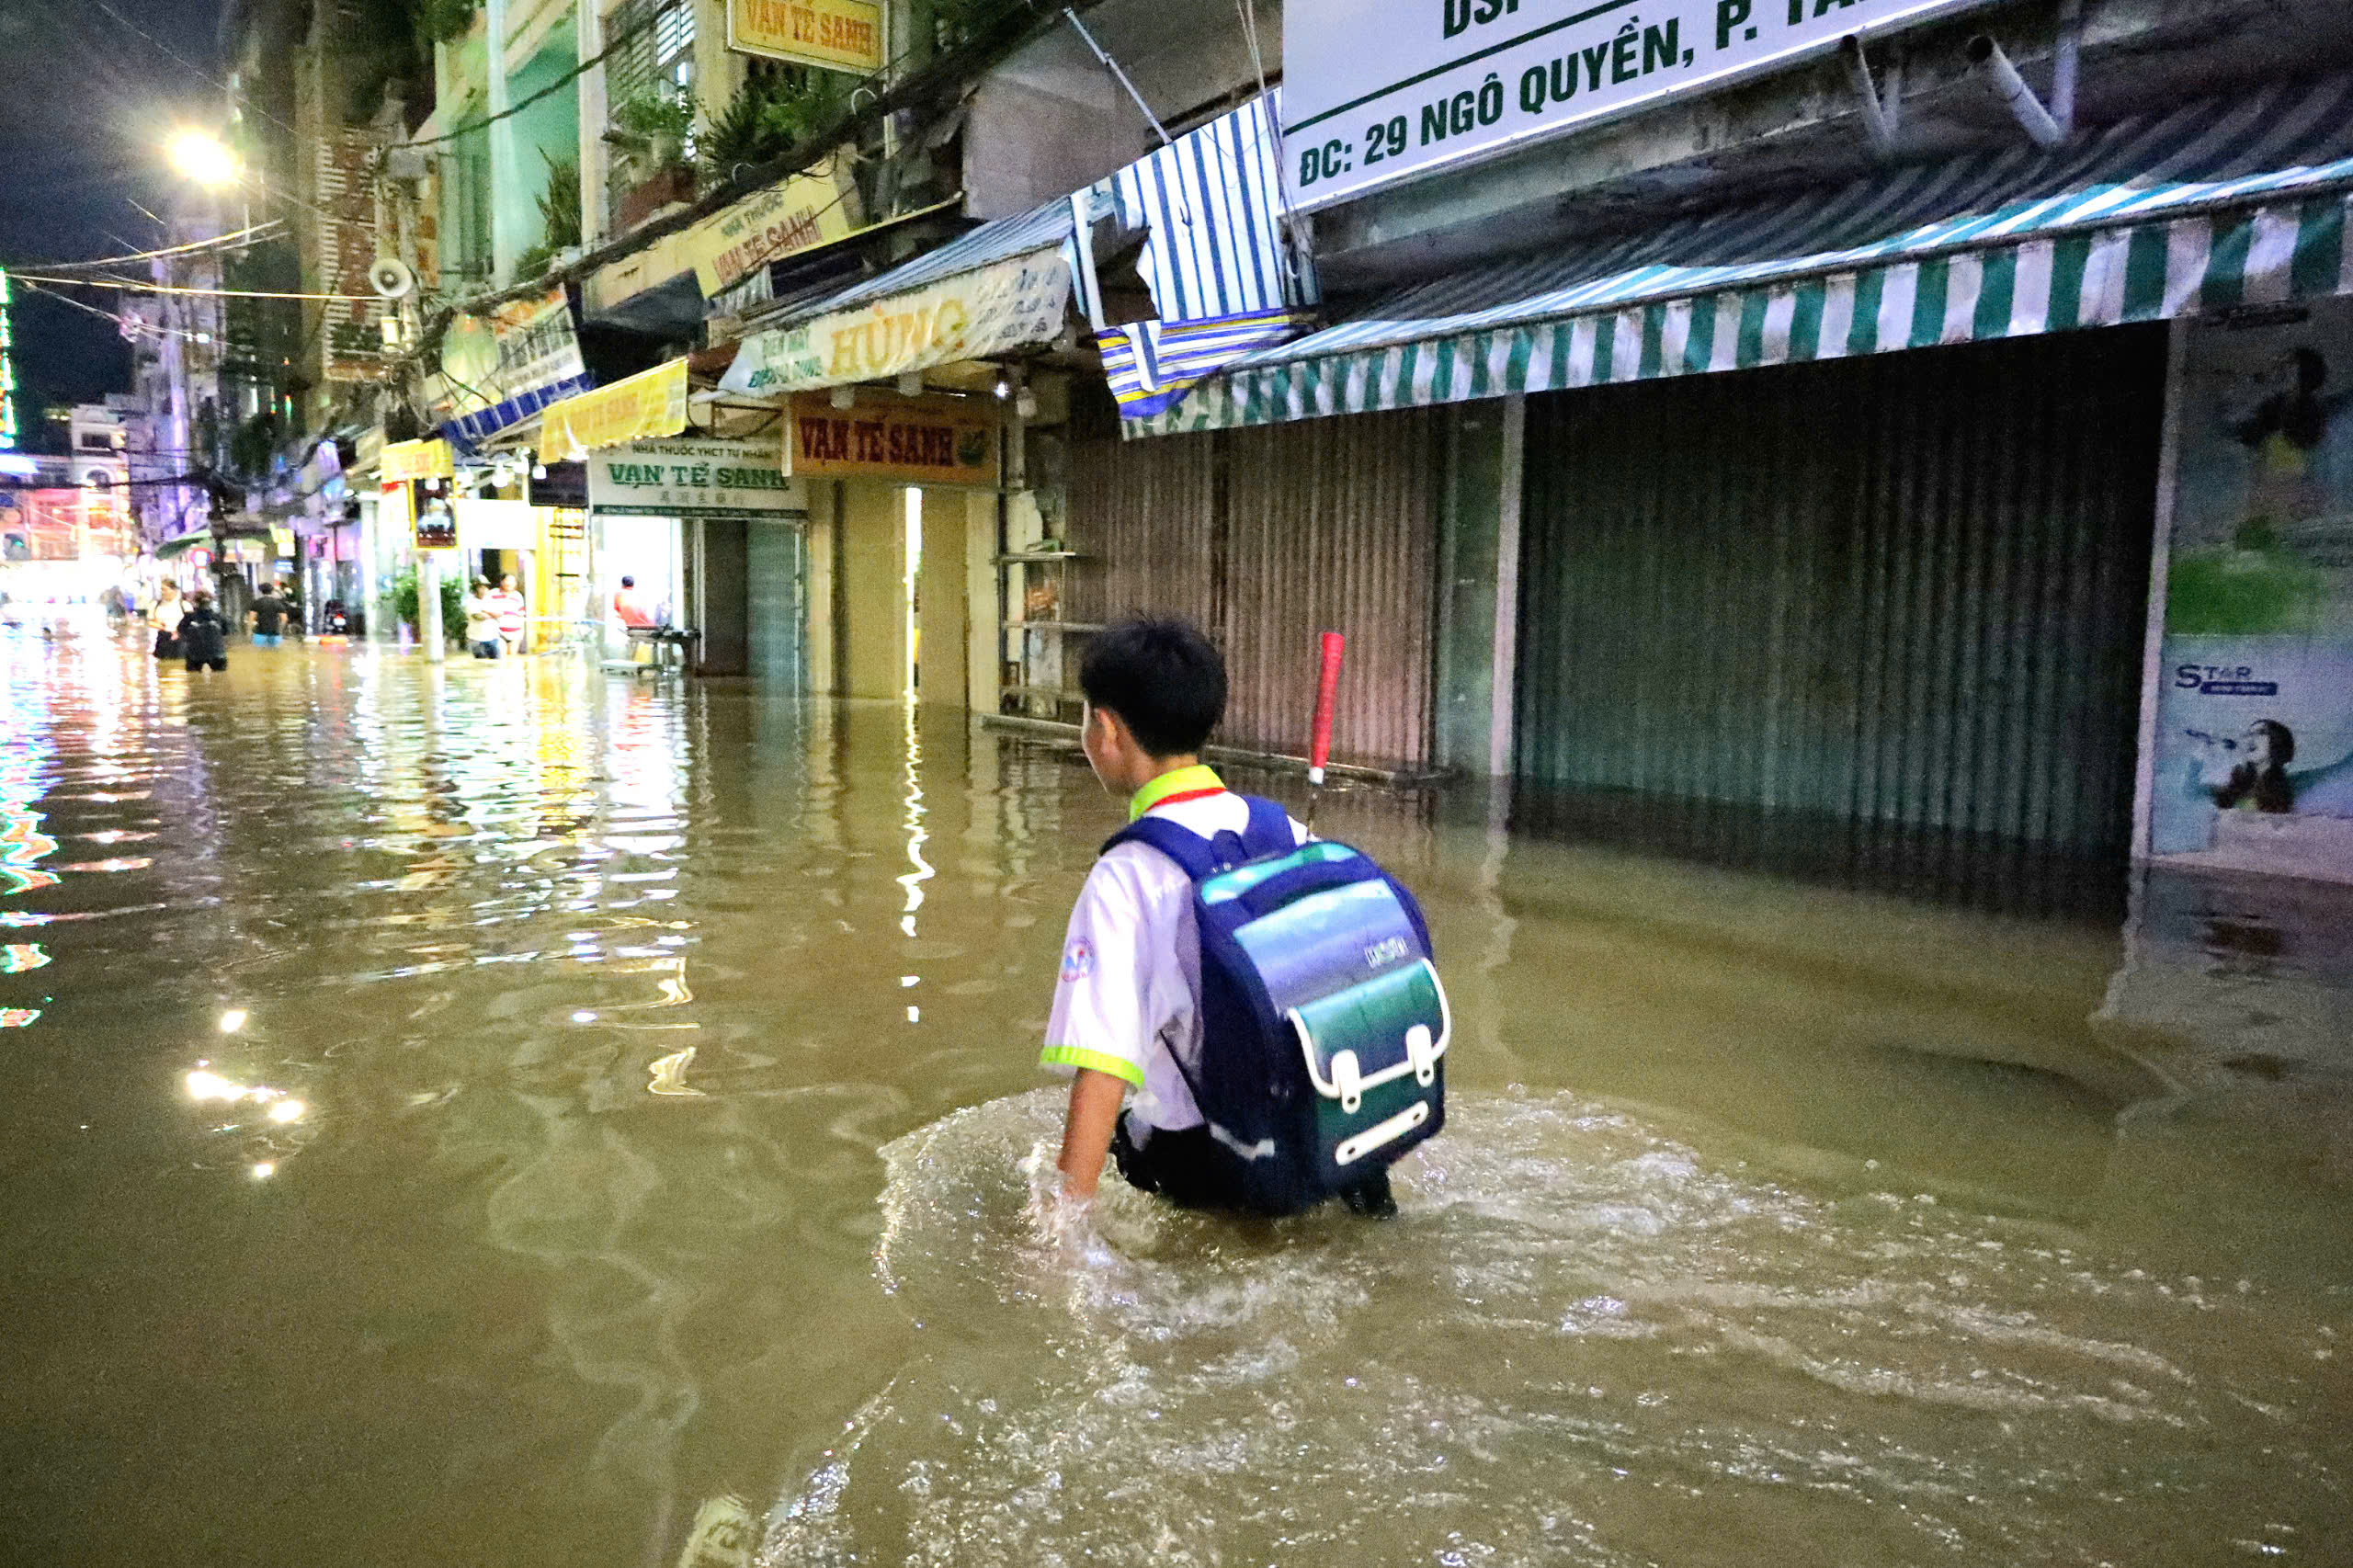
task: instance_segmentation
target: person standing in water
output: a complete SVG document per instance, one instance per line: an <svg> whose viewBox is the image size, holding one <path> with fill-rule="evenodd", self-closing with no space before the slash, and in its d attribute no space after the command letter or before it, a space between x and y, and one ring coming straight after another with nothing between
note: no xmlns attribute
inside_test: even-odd
<svg viewBox="0 0 2353 1568"><path fill-rule="evenodd" d="M189 597L189 608L179 623L179 636L187 670L226 671L228 624L215 608L211 594L200 588Z"/></svg>
<svg viewBox="0 0 2353 1568"><path fill-rule="evenodd" d="M490 597L498 612L497 630L505 655L513 656L525 652L528 626L528 605L517 588L515 577L510 574L502 576L498 589Z"/></svg>
<svg viewBox="0 0 2353 1568"><path fill-rule="evenodd" d="M287 623L294 609L283 596L281 585L273 581L248 608L246 621L253 643L260 647L275 647L280 645Z"/></svg>
<svg viewBox="0 0 2353 1568"><path fill-rule="evenodd" d="M1204 1061L1204 1028L1199 994L1199 945L1190 877L1174 859L1142 843L1119 842L1098 858L1071 915L1040 1066L1074 1075L1058 1165L1064 1200L1091 1202L1108 1158L1131 1185L1185 1207L1245 1208L1221 1184L1209 1126L1188 1079ZM1129 798L1131 822L1161 818L1206 841L1252 829L1252 802L1230 790L1199 756L1226 708L1228 681L1222 655L1197 629L1182 621L1132 620L1110 628L1093 638L1079 676L1085 706L1081 748L1104 788ZM1396 1212L1385 1165L1337 1192L1351 1211L1381 1217ZM1275 809L1291 847L1307 842L1307 829Z"/></svg>
<svg viewBox="0 0 2353 1568"><path fill-rule="evenodd" d="M476 575L462 606L465 621L465 638L470 653L477 660L496 660L503 647L500 632L500 612L487 577Z"/></svg>
<svg viewBox="0 0 2353 1568"><path fill-rule="evenodd" d="M182 656L178 632L186 607L181 599L176 584L166 581L161 586L156 602L150 608L147 619L154 632L153 655L159 659L169 659Z"/></svg>

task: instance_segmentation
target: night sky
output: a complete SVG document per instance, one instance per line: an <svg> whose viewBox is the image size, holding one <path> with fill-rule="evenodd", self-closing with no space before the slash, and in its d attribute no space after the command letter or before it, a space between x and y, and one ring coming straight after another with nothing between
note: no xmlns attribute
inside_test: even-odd
<svg viewBox="0 0 2353 1568"><path fill-rule="evenodd" d="M164 212L173 183L158 147L176 122L221 129L225 111L216 39L224 0L0 0L0 60L7 65L8 107L0 116L0 264L36 270L41 261L101 257L153 246L160 229L140 208ZM34 404L85 401L129 387L128 349L113 324L18 286L14 309L19 389L27 406L27 445L36 443ZM78 297L111 306L112 295L83 291Z"/></svg>

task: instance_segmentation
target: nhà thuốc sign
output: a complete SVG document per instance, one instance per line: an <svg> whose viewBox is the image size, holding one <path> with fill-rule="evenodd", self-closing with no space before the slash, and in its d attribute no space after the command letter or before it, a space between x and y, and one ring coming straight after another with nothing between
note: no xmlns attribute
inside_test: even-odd
<svg viewBox="0 0 2353 1568"><path fill-rule="evenodd" d="M674 517L773 515L805 511L804 489L784 472L779 439L771 436L756 439L706 437L637 442L599 450L588 458L590 506L599 513Z"/></svg>
<svg viewBox="0 0 2353 1568"><path fill-rule="evenodd" d="M883 8L866 0L728 0L728 46L742 52L831 68L871 73L880 71L885 62Z"/></svg>
<svg viewBox="0 0 2353 1568"><path fill-rule="evenodd" d="M1288 187L1298 207L1317 208L1638 109L1667 97L1718 87L1834 48L1848 34L1868 38L1989 4L1991 0L1390 0L1374 8L1358 0L1291 0L1284 14L1283 132Z"/></svg>
<svg viewBox="0 0 2353 1568"><path fill-rule="evenodd" d="M972 401L939 398L893 400L845 411L834 409L827 398L805 396L792 399L787 449L790 470L796 477L869 478L905 483L948 483L993 487L998 475L999 423L994 409Z"/></svg>

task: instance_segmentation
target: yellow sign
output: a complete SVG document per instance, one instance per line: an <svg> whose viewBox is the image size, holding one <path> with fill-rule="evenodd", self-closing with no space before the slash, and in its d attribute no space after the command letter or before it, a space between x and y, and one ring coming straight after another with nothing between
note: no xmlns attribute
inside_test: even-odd
<svg viewBox="0 0 2353 1568"><path fill-rule="evenodd" d="M824 174L801 174L747 197L688 232L688 246L703 296L713 297L774 259L848 236L853 232L855 191Z"/></svg>
<svg viewBox="0 0 2353 1568"><path fill-rule="evenodd" d="M540 450L544 462L579 461L597 449L677 434L686 427L688 384L687 360L678 358L641 374L552 404L543 412Z"/></svg>
<svg viewBox="0 0 2353 1568"><path fill-rule="evenodd" d="M453 457L449 443L438 438L390 444L383 448L379 477L386 484L411 480L454 477Z"/></svg>
<svg viewBox="0 0 2353 1568"><path fill-rule="evenodd" d="M881 6L864 0L728 0L729 47L744 52L824 66L871 73L881 70L885 60Z"/></svg>
<svg viewBox="0 0 2353 1568"><path fill-rule="evenodd" d="M893 400L845 411L834 410L827 397L793 398L786 455L788 471L796 477L870 478L901 483L995 485L998 476L999 425L994 408L971 401L949 399Z"/></svg>

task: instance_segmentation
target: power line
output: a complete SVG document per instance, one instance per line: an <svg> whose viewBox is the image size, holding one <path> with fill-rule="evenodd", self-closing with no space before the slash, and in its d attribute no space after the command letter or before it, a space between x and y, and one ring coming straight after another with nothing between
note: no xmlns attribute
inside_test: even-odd
<svg viewBox="0 0 2353 1568"><path fill-rule="evenodd" d="M105 0L87 0L91 5L178 63L196 73L289 133L300 136L295 127L279 119L248 96L237 90L228 81L189 60L140 27Z"/></svg>
<svg viewBox="0 0 2353 1568"><path fill-rule="evenodd" d="M113 288L132 292L212 297L373 302L381 296L294 291L272 291L222 289L202 289L163 285L142 279L63 278L22 272L10 275L28 282L79 287Z"/></svg>
<svg viewBox="0 0 2353 1568"><path fill-rule="evenodd" d="M104 267L169 256L216 246L229 246L245 238L283 224L283 219L269 219L231 233L174 246L84 261L58 261L35 264L53 270Z"/></svg>
<svg viewBox="0 0 2353 1568"><path fill-rule="evenodd" d="M645 18L611 38L598 54L579 63L547 85L500 111L473 123L460 126L434 138L400 143L404 148L421 149L445 144L472 134L521 112L565 87L654 25L660 13L649 12Z"/></svg>

